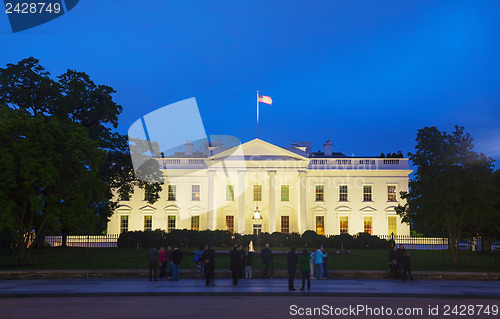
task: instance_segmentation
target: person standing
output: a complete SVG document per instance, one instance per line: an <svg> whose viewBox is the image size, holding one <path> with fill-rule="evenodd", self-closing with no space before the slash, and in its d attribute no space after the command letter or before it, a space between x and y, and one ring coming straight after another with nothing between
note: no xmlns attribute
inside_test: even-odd
<svg viewBox="0 0 500 319"><path fill-rule="evenodd" d="M321 246L316 250L315 255L316 275L316 279L324 279L323 276L323 257L324 259L327 255L323 253L323 246Z"/></svg>
<svg viewBox="0 0 500 319"><path fill-rule="evenodd" d="M403 267L403 261L406 251L404 247L402 243L401 245L400 243L399 248L396 252L397 256L396 260L397 260L398 277L401 278L402 278Z"/></svg>
<svg viewBox="0 0 500 319"><path fill-rule="evenodd" d="M205 272L206 286L215 286L214 281L215 259L215 252L210 244L209 243L206 247L202 256L202 259L205 263Z"/></svg>
<svg viewBox="0 0 500 319"><path fill-rule="evenodd" d="M413 281L413 277L411 271L411 260L410 253L406 251L402 259L402 272L403 270L402 277L402 283L403 281L404 283L408 276L411 284Z"/></svg>
<svg viewBox="0 0 500 319"><path fill-rule="evenodd" d="M161 247L159 251L158 262L159 260L160 266L160 273L159 275L160 279L167 277L166 271L167 265L167 253L164 248L165 247Z"/></svg>
<svg viewBox="0 0 500 319"><path fill-rule="evenodd" d="M298 257L295 251L296 250L295 246L292 246L290 252L288 252L287 257L287 265L288 275L289 291L293 291L297 290L294 287L294 282L297 264L298 262Z"/></svg>
<svg viewBox="0 0 500 319"><path fill-rule="evenodd" d="M248 246L245 253L245 278L250 279L252 278L252 274L253 258L253 252L249 250L251 249Z"/></svg>
<svg viewBox="0 0 500 319"><path fill-rule="evenodd" d="M173 274L172 281L179 281L180 271L180 266L183 255L181 251L179 250L177 246L175 246L173 251L172 254Z"/></svg>
<svg viewBox="0 0 500 319"><path fill-rule="evenodd" d="M326 279L327 279L328 273L328 256L326 255L328 255L325 251L325 257L323 259L323 278Z"/></svg>
<svg viewBox="0 0 500 319"><path fill-rule="evenodd" d="M300 256L299 263L299 268L301 272L302 282L302 287L298 290L303 291L304 291L305 287L305 282L307 279L307 289L310 290L310 285L311 287L310 281L311 277L310 274L311 266L310 268L310 263L311 257L307 249L304 249L302 255Z"/></svg>
<svg viewBox="0 0 500 319"><path fill-rule="evenodd" d="M270 279L271 277L270 270L270 266L273 261L272 251L270 250L269 245L270 244L265 244L265 249L264 247L261 251L261 259L264 265L265 278Z"/></svg>
<svg viewBox="0 0 500 319"><path fill-rule="evenodd" d="M389 254L389 258L390 274L390 279L396 279L398 278L397 261L397 247L398 246L394 245Z"/></svg>
<svg viewBox="0 0 500 319"><path fill-rule="evenodd" d="M230 253L230 269L232 273L232 278L234 287L235 286L237 286L239 277L240 277L241 267L241 255L237 245L236 246L235 244L233 249Z"/></svg>
<svg viewBox="0 0 500 319"><path fill-rule="evenodd" d="M310 266L310 279L317 279L314 276L314 270L315 266L314 268L315 253L311 251L309 260Z"/></svg>
<svg viewBox="0 0 500 319"><path fill-rule="evenodd" d="M173 270L172 255L172 251L173 253L171 246L169 246L171 245L167 246L167 255L168 273L168 278L171 279L172 279L173 275Z"/></svg>
<svg viewBox="0 0 500 319"><path fill-rule="evenodd" d="M158 281L157 277L158 263L158 259L159 253L157 249L153 247L148 251L147 256L149 264L149 281L152 281L154 277L154 281ZM154 276L153 278L153 274L154 272Z"/></svg>
<svg viewBox="0 0 500 319"><path fill-rule="evenodd" d="M242 245L239 245L240 260L241 258L240 263L241 267L240 272L240 278L243 279L245 275L245 250L244 250Z"/></svg>
<svg viewBox="0 0 500 319"><path fill-rule="evenodd" d="M204 247L203 245L199 245L198 250L196 250L195 255L193 261L196 265L197 272L196 273L196 280L200 279L203 280L204 280L204 262L202 258L204 251Z"/></svg>

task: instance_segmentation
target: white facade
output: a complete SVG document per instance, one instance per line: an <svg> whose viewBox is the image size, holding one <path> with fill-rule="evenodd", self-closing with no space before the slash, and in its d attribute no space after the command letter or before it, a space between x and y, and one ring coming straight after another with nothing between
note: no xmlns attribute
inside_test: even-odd
<svg viewBox="0 0 500 319"><path fill-rule="evenodd" d="M406 158L355 158L332 152L330 142L325 143L325 153L311 154L310 143L301 144L297 143L287 148L282 148L258 139L254 139L236 148L210 147L209 151L192 153L190 145L186 145L187 152L159 160L167 178L158 201L149 205L144 199L144 190L136 189L130 200L123 200L108 222L108 234L116 234L126 230L165 229L185 229L226 229L243 234L258 232L295 232L302 233L308 229L330 236L344 232L351 234L367 231L375 235L410 235L409 225L402 224L394 209L400 202L399 191L408 191L408 176L411 172ZM263 219L253 219L257 205ZM230 195L232 187L234 196ZM259 187L261 196L259 201Z"/></svg>

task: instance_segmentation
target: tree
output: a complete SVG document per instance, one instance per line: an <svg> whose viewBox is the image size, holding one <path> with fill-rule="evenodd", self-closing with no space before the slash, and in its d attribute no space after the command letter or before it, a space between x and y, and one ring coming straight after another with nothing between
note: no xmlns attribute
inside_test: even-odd
<svg viewBox="0 0 500 319"><path fill-rule="evenodd" d="M9 123L18 129L17 133L4 136L4 151L0 155L2 164L0 171L7 172L7 168L2 166L16 160L12 154L29 160L28 165L11 166L8 172L13 176L2 176L8 180L31 172L33 192L37 194L47 193L57 204L57 210L65 213L53 214L50 206L44 205L33 211L33 218L26 225L16 224L15 230L5 221L15 219L15 211L9 210L0 220L0 227L7 227L20 241L18 247L26 246L31 240L17 235L36 228L37 240L44 241L40 237L47 229L62 233L64 245L66 236L72 232L84 231L88 233L97 231L99 226L104 227L117 203L114 199L114 193L131 194L136 186L146 189L148 199L151 203L157 200L161 187L159 166L150 165L148 173L155 176L154 182L144 182L135 176L129 152L127 136L117 133L118 117L123 108L114 102L112 96L115 91L109 86L95 84L86 73L68 70L55 81L36 59L31 57L23 60L16 64L7 64L6 68L0 68L0 105L4 106L5 118L0 119L3 128ZM32 133L24 122L33 125L39 125L39 131L56 146L53 151L49 148L44 152L39 147L45 143L29 145L30 151L15 153L10 149L28 141L34 141L38 137L28 135ZM22 205L26 200L21 193L16 196L14 184L10 189L4 184L3 194L11 205ZM78 168L80 164L87 168L91 167L92 179L77 178L72 170ZM94 155L92 147L96 146L101 160L92 157L92 162L83 155L74 155L87 151ZM55 165L54 159L56 155L68 162L72 166ZM45 172L42 164L49 164L54 164L52 174L49 167ZM73 135L60 134L57 124L67 134L78 132ZM57 181L51 189L48 185L49 181ZM90 196L98 188L100 196ZM71 147L65 144L70 140L76 144ZM32 166L37 166L38 170L28 170ZM50 203L43 197L42 202ZM78 138L81 148L77 148ZM26 262L27 258L22 258L22 263ZM36 154L30 150L39 150ZM60 152L59 147L66 152Z"/></svg>
<svg viewBox="0 0 500 319"><path fill-rule="evenodd" d="M1 105L0 110L0 190L0 200L3 204L3 208L0 212L0 223L14 234L20 252L19 259L20 264L28 264L28 252L36 245L38 238L32 236L33 231L42 233L46 226L64 218L68 212L72 212L88 223L92 223L91 219L95 217L87 203L106 200L105 193L106 183L100 179L96 172L105 155L96 142L88 138L88 131L79 124L50 117L31 117L25 110L13 110Z"/></svg>
<svg viewBox="0 0 500 319"><path fill-rule="evenodd" d="M474 151L473 140L469 133L464 133L464 128L455 126L455 131L450 134L439 130L435 127L427 127L419 130L417 134L416 153L409 153L410 160L417 168L414 179L409 182L409 192L402 192L401 197L406 200L406 204L395 209L402 218L402 222L409 222L420 231L424 228L427 234L447 234L453 257L453 263L457 265L458 242L462 236L487 232L498 228L499 215L494 206L498 199L496 190L493 184L493 160L480 153Z"/></svg>

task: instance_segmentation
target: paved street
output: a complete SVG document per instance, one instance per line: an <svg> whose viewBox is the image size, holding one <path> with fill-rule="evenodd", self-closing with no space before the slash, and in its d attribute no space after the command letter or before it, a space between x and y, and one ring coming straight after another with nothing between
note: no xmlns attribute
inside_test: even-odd
<svg viewBox="0 0 500 319"><path fill-rule="evenodd" d="M9 297L90 296L148 296L163 295L187 296L196 295L201 296L220 295L235 296L242 295L246 296L285 295L301 295L301 292L289 292L287 280L283 279L275 279L269 280L261 279L241 280L239 286L232 286L231 281L227 279L216 280L216 287L206 287L203 282L192 279L182 279L177 282L164 280L150 282L142 279L57 279L55 280L6 280L0 281L0 296ZM312 280L312 290L304 295L345 296L363 296L420 297L430 297L434 296L456 298L500 298L500 281L460 281L432 280L416 281L412 283L386 280L372 280L355 279L351 280ZM295 286L300 289L300 281L296 280Z"/></svg>
<svg viewBox="0 0 500 319"><path fill-rule="evenodd" d="M0 299L1 318L14 319L37 318L46 319L68 318L72 319L89 318L95 319L106 318L201 318L206 319L235 318L239 319L268 318L276 319L285 318L312 318L306 313L307 309L330 309L363 309L355 315L351 314L341 315L319 314L315 318L325 317L336 318L443 318L447 307L475 305L476 316L451 316L451 318L498 318L498 314L493 316L492 309L498 309L499 299L472 299L422 298L341 297L310 297L300 296L296 297L284 296L190 296L179 297L171 296L153 296L145 297L137 296L135 297L77 297L55 298L6 298ZM478 314L479 306L490 311L489 315L484 312ZM438 311L437 315L429 315L430 308ZM398 308L404 311L402 315L397 315ZM383 309L384 314L379 315L374 314ZM388 316L388 308L393 314Z"/></svg>

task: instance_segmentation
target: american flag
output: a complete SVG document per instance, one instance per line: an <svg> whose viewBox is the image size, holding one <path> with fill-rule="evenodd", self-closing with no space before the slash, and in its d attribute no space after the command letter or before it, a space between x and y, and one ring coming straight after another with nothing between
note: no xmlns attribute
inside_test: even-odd
<svg viewBox="0 0 500 319"><path fill-rule="evenodd" d="M272 104L272 98L268 96L264 96L259 94L258 97L258 102L260 102L270 105Z"/></svg>

